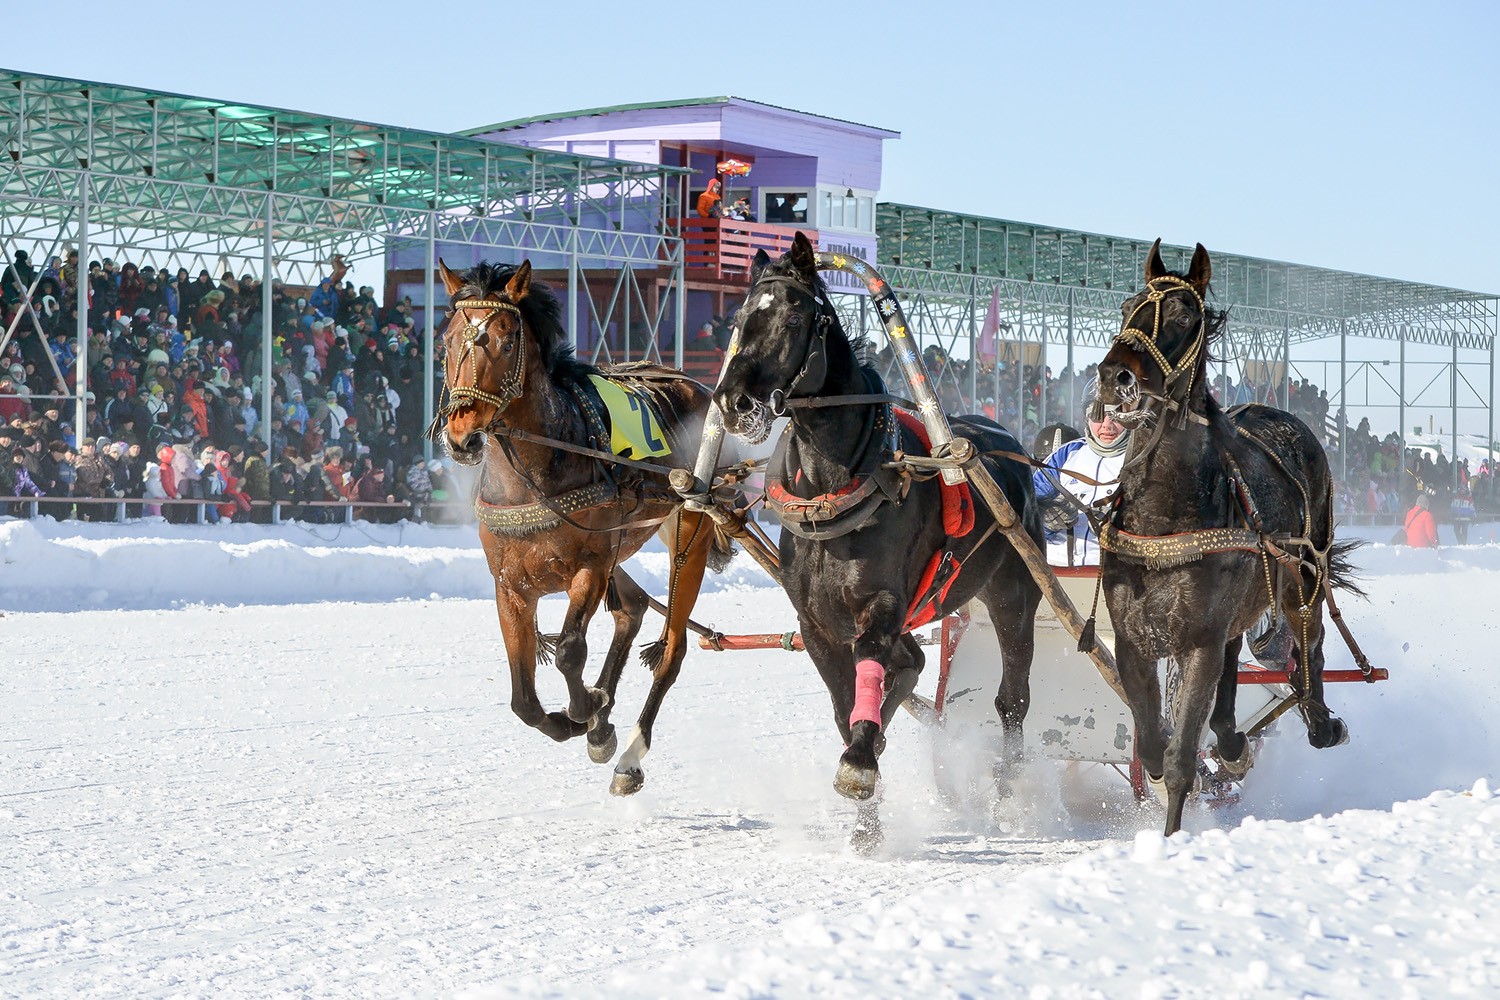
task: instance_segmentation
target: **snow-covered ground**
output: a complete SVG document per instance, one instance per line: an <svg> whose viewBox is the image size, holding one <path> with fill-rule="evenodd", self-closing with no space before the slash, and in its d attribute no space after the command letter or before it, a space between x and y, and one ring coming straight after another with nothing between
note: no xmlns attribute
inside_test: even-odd
<svg viewBox="0 0 1500 1000"><path fill-rule="evenodd" d="M1354 742L1334 751L1310 751L1289 718L1267 743L1239 805L1221 811L1189 810L1187 833L1165 842L1154 806L1137 806L1112 773L1033 762L1008 803L940 796L933 769L966 765L964 735L929 731L902 716L883 760L886 845L871 859L847 849L852 809L830 789L839 748L822 685L801 653L693 653L662 714L643 792L628 801L608 796L609 768L589 764L580 743L554 744L514 720L487 573L471 528L93 528L0 520L0 960L0 995L506 995L727 996L1485 996L1500 993L1500 802L1489 795L1500 754L1500 684L1494 672L1500 545L1420 552L1374 545L1359 553L1371 601L1344 600L1345 617L1391 682L1332 689ZM742 559L704 595L697 617L731 632L793 628L786 599ZM628 726L648 686L644 670L628 668L615 721ZM660 592L666 557L658 548L635 561L641 580ZM562 682L543 667L543 697L560 706ZM591 631L591 647L603 651L603 621Z"/></svg>

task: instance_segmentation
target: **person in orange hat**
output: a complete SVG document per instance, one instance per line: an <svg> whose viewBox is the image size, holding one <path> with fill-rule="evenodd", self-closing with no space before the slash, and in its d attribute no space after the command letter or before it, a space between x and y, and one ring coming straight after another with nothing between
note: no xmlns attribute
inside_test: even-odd
<svg viewBox="0 0 1500 1000"><path fill-rule="evenodd" d="M697 198L697 214L703 218L718 218L723 216L722 199L722 185L718 179L714 178L709 183L707 189Z"/></svg>

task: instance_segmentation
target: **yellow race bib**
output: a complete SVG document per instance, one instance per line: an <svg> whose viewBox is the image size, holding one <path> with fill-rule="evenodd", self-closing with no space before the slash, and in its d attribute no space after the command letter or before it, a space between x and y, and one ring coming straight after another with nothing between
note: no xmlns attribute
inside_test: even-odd
<svg viewBox="0 0 1500 1000"><path fill-rule="evenodd" d="M599 393L608 410L611 427L611 451L634 460L669 455L670 450L653 409L642 394L629 391L602 376L590 375L589 379Z"/></svg>

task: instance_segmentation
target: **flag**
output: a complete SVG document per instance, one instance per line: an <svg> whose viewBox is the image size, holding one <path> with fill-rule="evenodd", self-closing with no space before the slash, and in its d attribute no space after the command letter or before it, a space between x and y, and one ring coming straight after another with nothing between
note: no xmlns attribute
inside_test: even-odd
<svg viewBox="0 0 1500 1000"><path fill-rule="evenodd" d="M998 284L993 290L985 318L980 330L976 351L978 360L983 364L993 364L997 357L997 338L1000 324L999 311L999 289Z"/></svg>

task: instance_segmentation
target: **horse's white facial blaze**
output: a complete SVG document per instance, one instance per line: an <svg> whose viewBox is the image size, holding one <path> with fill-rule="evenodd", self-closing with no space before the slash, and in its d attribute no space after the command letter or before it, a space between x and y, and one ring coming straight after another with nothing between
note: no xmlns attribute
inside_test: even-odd
<svg viewBox="0 0 1500 1000"><path fill-rule="evenodd" d="M762 309L767 308L773 304L774 298L770 292L763 292L757 299L752 307L755 309Z"/></svg>
<svg viewBox="0 0 1500 1000"><path fill-rule="evenodd" d="M636 725L632 730L616 768L617 771L639 770L641 762L649 750L640 727Z"/></svg>

